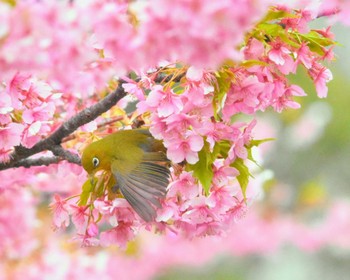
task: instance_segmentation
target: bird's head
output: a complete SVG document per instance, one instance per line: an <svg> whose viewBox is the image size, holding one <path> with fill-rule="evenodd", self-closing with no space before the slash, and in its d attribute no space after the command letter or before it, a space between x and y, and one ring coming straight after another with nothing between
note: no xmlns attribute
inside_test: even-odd
<svg viewBox="0 0 350 280"><path fill-rule="evenodd" d="M92 143L84 149L82 156L82 164L83 168L87 171L88 174L92 175L96 173L97 171L102 170L109 170L110 168L110 162L108 153L104 152L106 147L101 146L100 140Z"/></svg>

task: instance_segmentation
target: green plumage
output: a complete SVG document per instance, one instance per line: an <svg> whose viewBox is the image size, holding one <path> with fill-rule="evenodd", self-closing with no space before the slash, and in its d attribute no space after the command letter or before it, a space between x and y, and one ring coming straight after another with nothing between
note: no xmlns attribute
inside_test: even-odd
<svg viewBox="0 0 350 280"><path fill-rule="evenodd" d="M138 129L134 130L123 130L112 134L98 141L92 143L83 151L82 158L82 164L84 168L90 175L100 170L110 171L114 176L117 183L116 187L119 188L122 194L141 218L148 222L154 220L156 213L156 209L161 207L159 199L165 197L169 179L170 171L165 163L168 161L165 154L165 149L161 141L154 139L147 129Z"/></svg>

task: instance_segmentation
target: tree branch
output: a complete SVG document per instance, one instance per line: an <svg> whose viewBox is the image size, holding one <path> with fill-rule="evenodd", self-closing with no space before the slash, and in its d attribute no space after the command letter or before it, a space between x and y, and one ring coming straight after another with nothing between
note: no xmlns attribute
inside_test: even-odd
<svg viewBox="0 0 350 280"><path fill-rule="evenodd" d="M66 160L69 162L81 165L81 161L78 155L72 153L62 148L61 144L64 138L68 137L72 133L78 129L79 127L92 121L102 114L110 109L121 99L127 95L122 86L122 84L126 82L120 79L116 90L95 104L83 110L63 123L58 129L49 136L35 144L32 148L27 148L23 146L16 146L14 151L10 156L10 160L6 162L0 162L0 171L11 168L36 166L41 165L48 165L52 163L57 163L62 160ZM185 72L174 75L167 75L163 73L158 73L154 80L157 83L167 82L171 80L178 81L185 75ZM53 152L55 156L51 157L41 157L33 159L29 157L47 150L49 150Z"/></svg>
<svg viewBox="0 0 350 280"><path fill-rule="evenodd" d="M29 168L33 166L48 166L48 165L60 162L62 160L61 158L56 156L52 156L48 157L49 156L42 156L44 157L34 158L28 158L20 160L14 163L7 167L6 164L7 163L3 164L4 168L2 169L15 168L22 167Z"/></svg>
<svg viewBox="0 0 350 280"><path fill-rule="evenodd" d="M16 146L14 151L10 156L10 160L4 163L0 163L0 170L4 170L10 168L22 166L29 167L28 162L38 163L38 161L33 159L29 159L29 157L46 150L51 150L58 155L55 159L59 158L68 160L68 161L80 164L80 160L77 155L74 155L63 149L60 145L62 139L68 136L81 126L88 123L97 118L97 117L111 108L121 99L127 94L122 87L123 81L119 80L118 88L113 92L97 103L83 110L65 122L54 132L48 137L35 144L32 148L28 148L21 146ZM54 158L50 159L54 161Z"/></svg>
<svg viewBox="0 0 350 280"><path fill-rule="evenodd" d="M55 156L68 161L69 162L81 165L81 160L79 156L70 152L67 150L63 149L63 147L59 145L57 145L50 148L50 149L53 153Z"/></svg>

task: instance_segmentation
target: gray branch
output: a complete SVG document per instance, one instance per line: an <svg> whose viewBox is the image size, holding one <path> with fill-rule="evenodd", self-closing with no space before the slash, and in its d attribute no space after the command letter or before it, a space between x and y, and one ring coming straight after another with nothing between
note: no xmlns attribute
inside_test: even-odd
<svg viewBox="0 0 350 280"><path fill-rule="evenodd" d="M11 165L12 168L22 167L29 168L33 166L46 166L60 162L62 160L60 157L54 156L42 156L44 157L34 158L28 158L20 160Z"/></svg>
<svg viewBox="0 0 350 280"><path fill-rule="evenodd" d="M51 147L50 149L56 157L59 157L68 161L69 162L81 165L81 161L80 157L76 154L72 153L69 151L62 148L62 146L58 145Z"/></svg>

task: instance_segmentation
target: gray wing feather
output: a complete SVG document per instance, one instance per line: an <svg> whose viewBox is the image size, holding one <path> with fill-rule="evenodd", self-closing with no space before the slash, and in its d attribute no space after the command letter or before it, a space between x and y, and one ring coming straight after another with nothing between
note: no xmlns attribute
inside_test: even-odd
<svg viewBox="0 0 350 280"><path fill-rule="evenodd" d="M164 198L166 194L166 189L169 182L170 171L165 167L158 164L147 162L142 162L138 167L125 177L116 171L113 172L121 192L126 199L141 218L148 222L154 220L156 216L156 208L161 208L161 205L159 201L160 198Z"/></svg>
<svg viewBox="0 0 350 280"><path fill-rule="evenodd" d="M127 181L124 180L123 176L120 176L116 175L117 178L119 178L119 184L120 190L123 195L128 202L140 217L147 222L154 220L156 213L155 209L154 209L149 201L140 195L134 192L133 189L134 187L130 185Z"/></svg>

